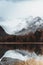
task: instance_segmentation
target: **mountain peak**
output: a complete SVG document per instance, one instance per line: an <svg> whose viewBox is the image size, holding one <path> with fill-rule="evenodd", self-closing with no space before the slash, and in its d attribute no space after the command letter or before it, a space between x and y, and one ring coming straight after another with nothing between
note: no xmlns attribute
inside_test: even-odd
<svg viewBox="0 0 43 65"><path fill-rule="evenodd" d="M36 17L32 20L37 21L43 20L40 18L42 17L37 16L39 17Z"/></svg>

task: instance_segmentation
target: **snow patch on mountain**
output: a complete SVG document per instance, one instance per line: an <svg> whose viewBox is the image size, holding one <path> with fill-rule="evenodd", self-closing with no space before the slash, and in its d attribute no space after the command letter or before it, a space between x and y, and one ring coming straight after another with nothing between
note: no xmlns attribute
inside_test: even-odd
<svg viewBox="0 0 43 65"><path fill-rule="evenodd" d="M0 21L0 26L4 29L7 34L14 35L22 35L30 33L28 32L33 32L33 33L39 28L43 29L43 19L39 18L41 17L36 17L34 18L30 16L31 17L20 19L22 18L18 19L10 20Z"/></svg>

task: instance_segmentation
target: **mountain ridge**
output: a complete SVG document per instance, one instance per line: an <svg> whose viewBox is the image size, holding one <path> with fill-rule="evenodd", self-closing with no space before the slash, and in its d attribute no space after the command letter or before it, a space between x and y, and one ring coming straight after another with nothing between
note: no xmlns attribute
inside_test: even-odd
<svg viewBox="0 0 43 65"><path fill-rule="evenodd" d="M17 28L16 28L16 32L15 29L13 29L14 27L13 28L10 26L10 28L8 26L9 23L7 24L7 22L6 22L6 25L4 25L3 22L2 25L0 25L4 29L5 32L10 35L25 35L25 34L28 34L29 32L35 32L37 29L43 29L43 19L41 19L40 17L35 17L35 18L33 18L33 20L28 20L28 19L26 20L25 19L21 21L23 23L20 23L16 26ZM10 28L12 28L13 30L11 31L11 29ZM10 31L11 31L11 34L10 34ZM20 27L20 29L19 28ZM23 21L23 22L22 21ZM7 26L7 27L6 26ZM8 30L9 29L9 30ZM8 31L8 32L7 32Z"/></svg>
<svg viewBox="0 0 43 65"><path fill-rule="evenodd" d="M2 26L0 26L0 41L7 41L12 42L10 41L14 42L12 41L19 42L24 42L22 41L27 42L32 41L30 42L37 41L43 41L43 19L42 19L39 17L35 18L34 21L32 20L34 22L31 23L29 22L30 23L29 26L27 24L27 28L24 28L19 31L15 32L15 35L10 34L12 35L6 33L6 32ZM28 21L26 22L28 23ZM20 25L21 25L21 24L20 23Z"/></svg>

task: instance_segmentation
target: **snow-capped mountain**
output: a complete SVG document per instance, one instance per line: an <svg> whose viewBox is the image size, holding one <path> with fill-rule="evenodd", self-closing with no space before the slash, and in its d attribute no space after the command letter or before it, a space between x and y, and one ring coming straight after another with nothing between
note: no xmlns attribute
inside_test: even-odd
<svg viewBox="0 0 43 65"><path fill-rule="evenodd" d="M22 35L30 33L28 32L33 32L33 34L36 30L41 28L42 30L43 28L43 19L42 19L39 17L34 17L36 18L30 17L28 18L20 19L10 20L0 21L0 26L4 29L7 34L14 35Z"/></svg>

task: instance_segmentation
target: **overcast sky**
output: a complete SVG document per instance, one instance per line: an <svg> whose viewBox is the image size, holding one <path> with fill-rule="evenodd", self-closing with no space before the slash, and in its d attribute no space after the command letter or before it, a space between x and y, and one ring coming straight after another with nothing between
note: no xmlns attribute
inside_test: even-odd
<svg viewBox="0 0 43 65"><path fill-rule="evenodd" d="M2 17L6 19L12 19L19 18L23 18L31 16L36 17L34 16L38 16L43 17L43 0L0 0L0 17Z"/></svg>

